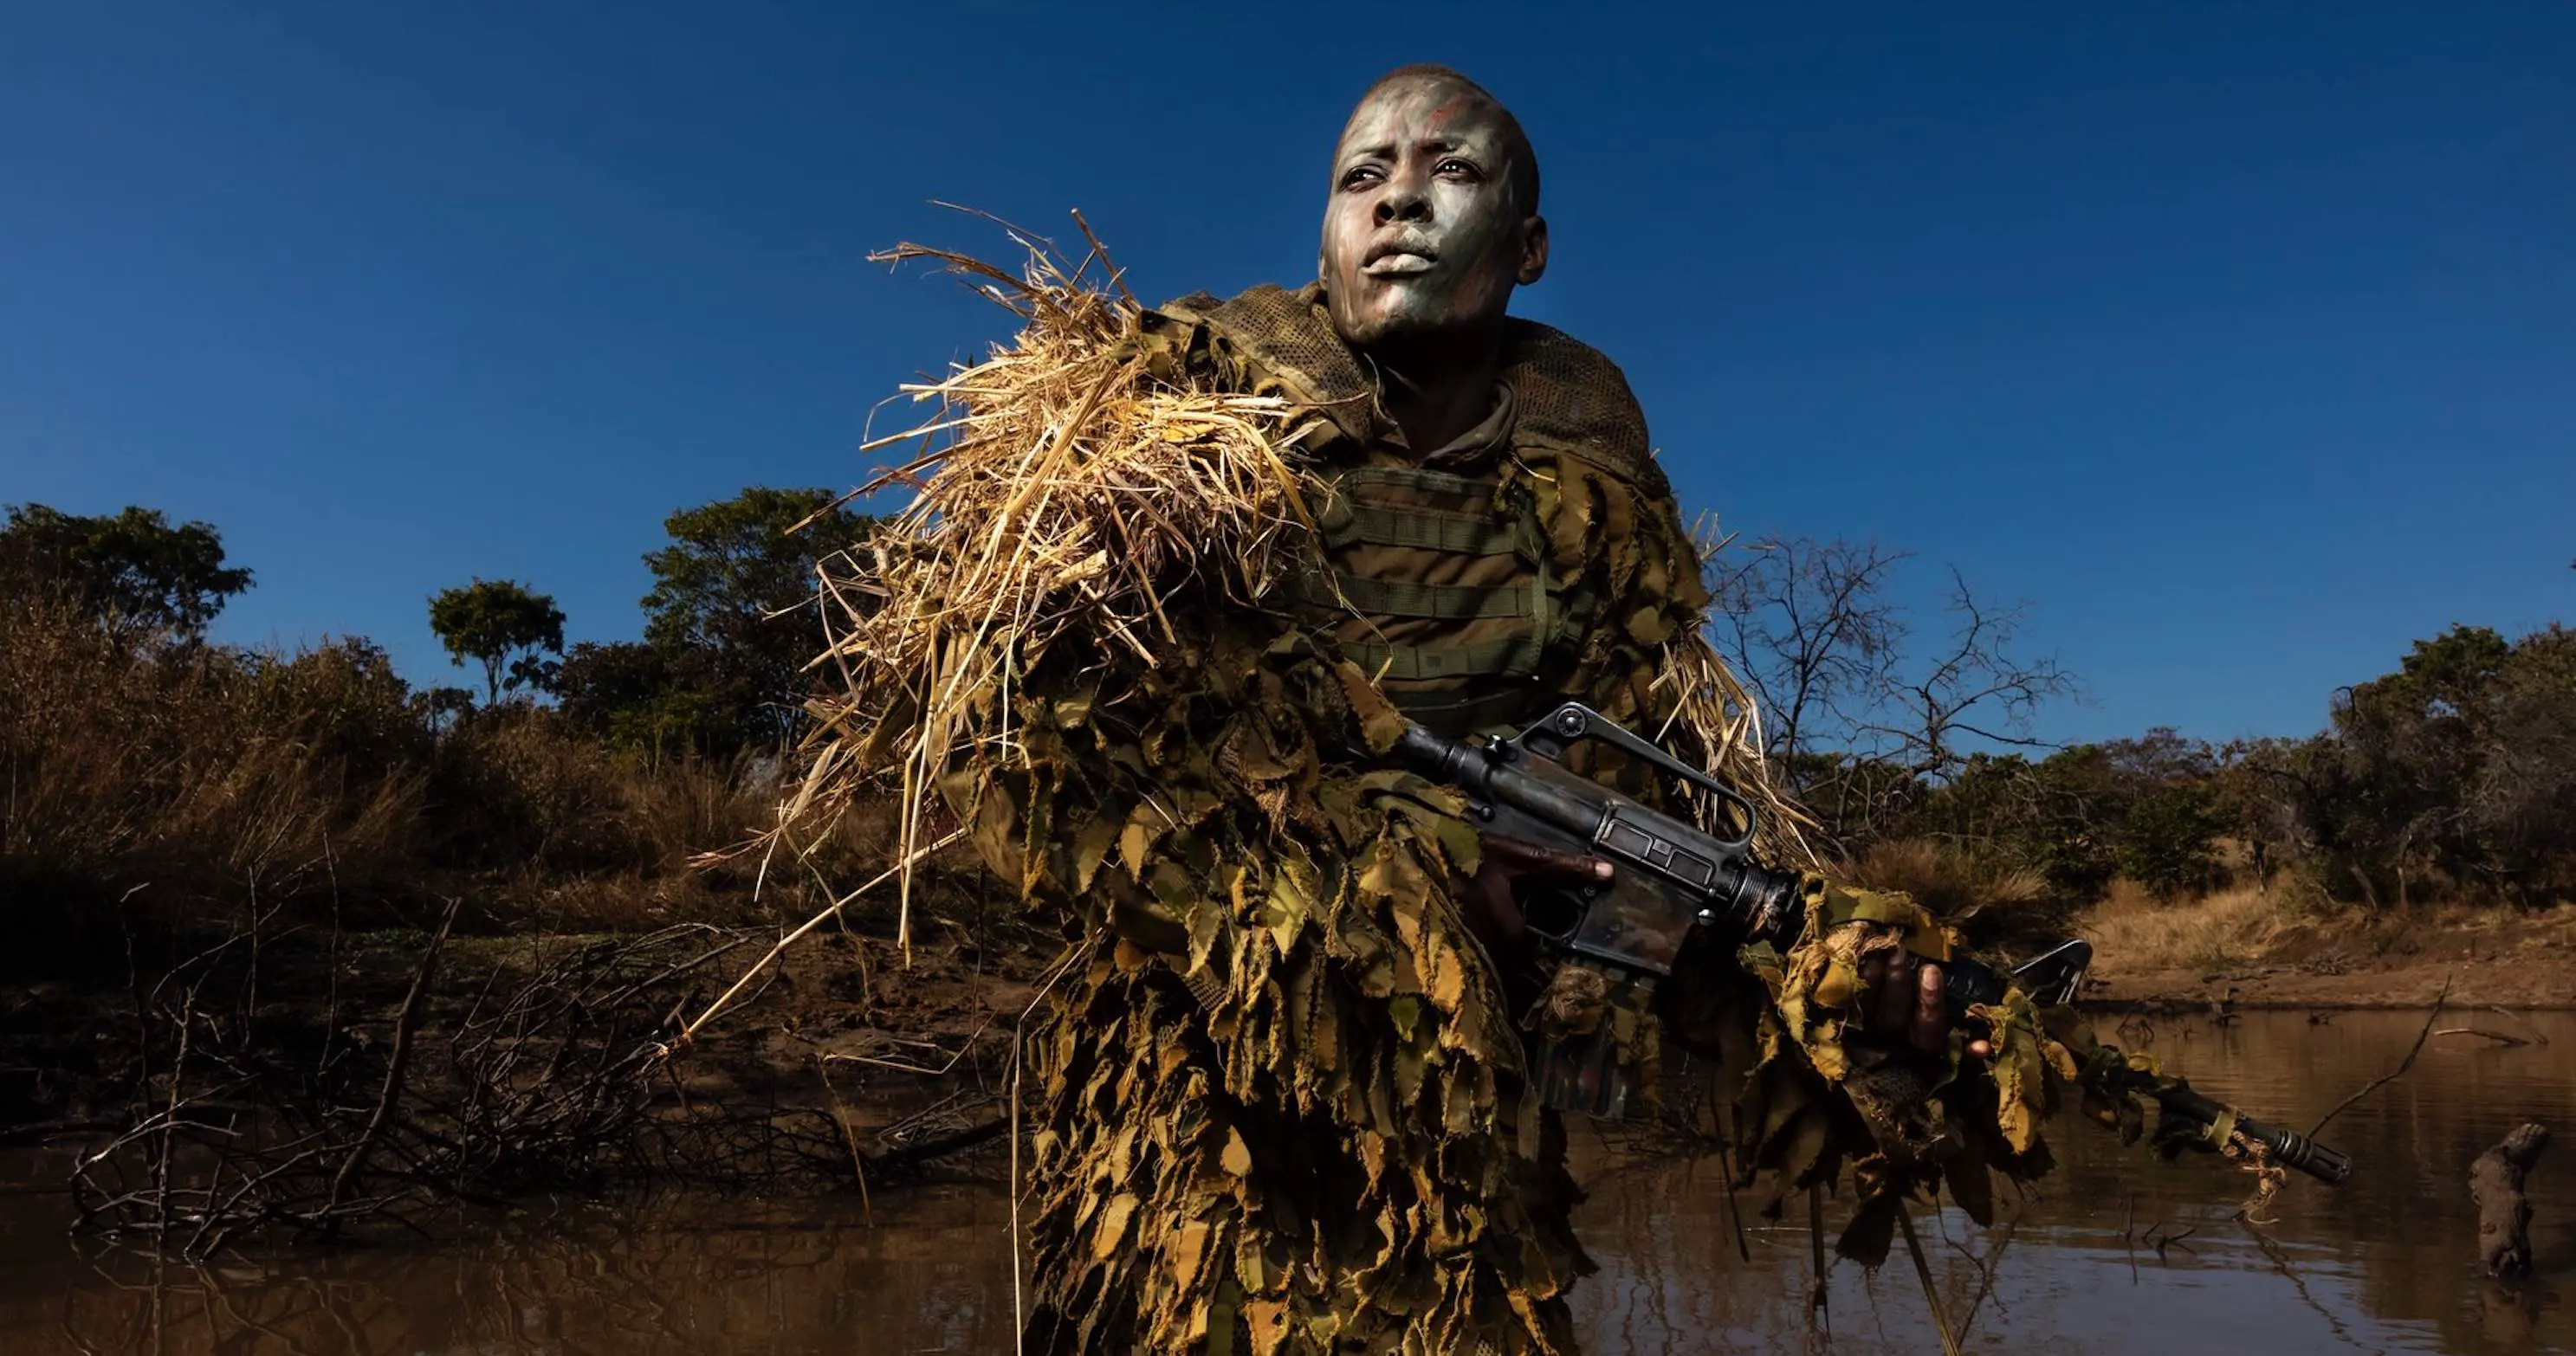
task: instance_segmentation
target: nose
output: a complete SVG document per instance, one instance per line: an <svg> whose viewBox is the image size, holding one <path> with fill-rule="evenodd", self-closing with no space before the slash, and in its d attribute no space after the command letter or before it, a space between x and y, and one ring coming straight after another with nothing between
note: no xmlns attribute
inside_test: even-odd
<svg viewBox="0 0 2576 1356"><path fill-rule="evenodd" d="M1430 216L1431 203L1424 184L1412 175L1397 175L1390 178L1374 209L1374 220L1379 226L1408 221L1427 221Z"/></svg>

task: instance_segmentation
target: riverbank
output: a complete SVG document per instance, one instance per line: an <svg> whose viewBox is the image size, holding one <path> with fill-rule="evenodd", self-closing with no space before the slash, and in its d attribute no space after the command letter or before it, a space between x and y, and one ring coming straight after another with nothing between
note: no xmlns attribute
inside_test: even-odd
<svg viewBox="0 0 2576 1356"><path fill-rule="evenodd" d="M2576 1008L2576 905L2535 912L2436 905L2374 911L2354 907L2305 905L2283 894L2241 890L2194 901L2161 903L2123 892L2080 918L2077 931L2095 942L2097 958L2087 999L2114 1004L2349 1009L2427 1007L2449 986L2449 1002L2460 1007Z"/></svg>
<svg viewBox="0 0 2576 1356"><path fill-rule="evenodd" d="M950 1168L952 1181L902 1189L659 1194L593 1206L554 1197L423 1240L230 1256L213 1268L159 1263L132 1250L91 1259L63 1246L61 1197L7 1191L59 1181L59 1169L15 1178L0 1154L0 1352L50 1356L133 1350L144 1333L165 1356L225 1356L287 1350L368 1353L606 1350L650 1356L817 1356L854 1350L1008 1352L1014 1334L1013 1222L1000 1151ZM2508 1290L2476 1276L2477 1219L2459 1184L2472 1158L2515 1122L2560 1117L2576 1060L2576 1013L2533 1014L2550 1045L2507 1049L2470 1041L2434 1042L2405 1076L2342 1112L2327 1138L2360 1167L2337 1189L2294 1177L2256 1230L2237 1214L2251 1183L2234 1165L2195 1153L2168 1164L2070 1116L2048 1131L2059 1168L2028 1196L2003 1192L1996 1229L1977 1230L1955 1209L1918 1214L1936 1288L1968 1351L2045 1351L2054 1356L2161 1356L2184 1330L2210 1350L2435 1352L2485 1356L2576 1350L2567 1292L2576 1249L2576 1183L2546 1160L2532 1181L2541 1283ZM1603 1272L1574 1286L1575 1335L1586 1353L1809 1352L1810 1250L1803 1209L1777 1224L1754 1213L1759 1193L1728 1195L1712 1158L1595 1159L1576 1169L1587 1194L1575 1224ZM2322 1025L2289 1011L2252 1013L2226 1027L2161 1021L2135 1035L2199 1087L2303 1127L2403 1061L2422 1024L2417 1013L2350 1013ZM1828 1313L1841 1349L1938 1352L1942 1343L1907 1262L1876 1276L1832 1261ZM1849 1193L1825 1199L1827 1238L1848 1218ZM1578 1154L1600 1144L1578 1129Z"/></svg>
<svg viewBox="0 0 2576 1356"><path fill-rule="evenodd" d="M531 1195L583 1197L660 1184L852 1195L953 1170L989 1176L979 1156L999 1149L1013 1033L1059 943L977 892L935 888L917 902L909 964L888 910L867 910L763 963L782 927L686 924L638 934L447 935L438 930L309 931L172 949L179 961L140 968L130 986L86 977L0 987L0 1146L68 1149L103 1163L85 1184L108 1229L143 1235L199 1213L198 1184L166 1190L150 1169L169 1151L221 1174L274 1167L224 1227L323 1234L387 1219L500 1208ZM313 1162L359 1165L308 1182Z"/></svg>
<svg viewBox="0 0 2576 1356"><path fill-rule="evenodd" d="M488 1200L534 1191L582 1194L660 1180L853 1193L924 1175L989 1175L1002 1140L1012 1039L1061 944L991 893L946 880L916 903L916 944L906 967L890 909L868 909L793 946L685 1043L658 1045L752 969L784 925L685 926L654 933L449 936L431 975L427 932L297 933L215 948L135 985L64 980L0 988L0 1143L93 1149L150 1120L181 1095L215 1108L264 1108L315 1122L285 1127L359 1150L370 1106L387 1104L390 1139L479 1174L470 1194ZM2147 1010L2423 1008L2445 990L2455 1011L2576 1009L2576 907L2533 914L2435 907L2380 911L2321 908L2248 892L2171 905L2118 896L2076 922L2099 949L2090 1003ZM168 1071L185 1029L195 1063L175 1089ZM387 1166L387 1191L422 1189L422 1171ZM406 1037L406 991L430 974ZM147 1162L162 1142L132 1140L129 1155ZM2516 1032L2511 1016L2461 1021ZM292 1201L268 1216L295 1218Z"/></svg>

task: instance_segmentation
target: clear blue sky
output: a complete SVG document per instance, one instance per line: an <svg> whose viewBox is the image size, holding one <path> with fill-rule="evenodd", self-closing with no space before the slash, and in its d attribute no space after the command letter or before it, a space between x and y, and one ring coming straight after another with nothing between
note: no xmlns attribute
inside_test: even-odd
<svg viewBox="0 0 2576 1356"><path fill-rule="evenodd" d="M1921 553L1907 595L1936 603L1945 561L1985 594L2034 603L2029 639L2085 677L2095 700L2048 713L2044 734L2090 739L2166 722L2210 738L2316 729L2333 686L2386 671L2411 639L2463 620L2516 631L2568 614L2576 578L2576 5L1692 6L953 6L129 5L13 5L0 21L0 498L97 513L134 502L213 522L259 581L221 626L236 641L371 635L417 680L458 681L425 629L425 596L471 575L519 577L559 597L576 638L631 637L662 515L754 484L854 484L869 409L899 381L999 338L995 314L943 282L869 266L865 253L904 238L999 250L983 227L926 205L952 199L1051 230L1083 208L1149 297L1310 277L1329 145L1352 98L1380 69L1425 58L1458 64L1512 104L1540 147L1557 258L1523 305L1626 365L1687 506L1741 531L1874 537Z"/></svg>

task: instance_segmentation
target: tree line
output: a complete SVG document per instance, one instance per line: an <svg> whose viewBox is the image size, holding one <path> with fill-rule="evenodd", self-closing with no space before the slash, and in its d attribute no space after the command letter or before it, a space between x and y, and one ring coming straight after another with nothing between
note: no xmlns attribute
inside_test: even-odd
<svg viewBox="0 0 2576 1356"><path fill-rule="evenodd" d="M2326 727L2311 736L2210 743L2161 727L2129 739L2057 746L2033 734L2035 713L2078 692L2075 677L2024 646L2025 609L1982 600L1956 575L1936 617L1919 620L1891 600L1889 586L1912 558L1873 544L1779 538L1718 553L1716 638L1757 699L1774 768L1811 813L1827 851L1857 860L1883 844L1933 842L1980 862L1987 880L2018 872L2069 906L2094 901L2123 876L2168 899L2244 882L2266 889L2286 874L2324 895L2376 907L2436 898L2543 905L2576 892L2576 638L2555 622L2518 638L2467 626L2416 642L2393 671L2332 693ZM254 575L227 562L217 529L141 508L88 518L33 504L10 507L0 528L0 583L20 613L36 597L79 616L102 643L165 665L299 693L336 748L361 769L439 767L438 743L515 751L472 779L449 766L445 799L516 804L544 830L460 829L455 836L560 856L587 838L572 781L626 763L725 765L775 756L797 737L810 684L816 555L859 542L874 524L828 490L757 488L669 515L667 543L644 556L652 578L639 641L565 643L567 619L553 599L525 581L473 579L427 599L430 626L457 667L481 674L480 688L406 685L376 646L354 637L300 656L265 656L207 645L205 630ZM19 738L8 752L23 786L31 745Z"/></svg>
<svg viewBox="0 0 2576 1356"><path fill-rule="evenodd" d="M668 543L652 552L641 640L566 644L567 619L552 598L522 580L474 579L425 599L431 629L474 686L414 685L377 643L351 635L289 652L212 643L207 629L255 577L227 560L218 529L140 507L89 517L24 503L0 516L0 785L0 898L59 921L156 909L164 919L208 921L284 906L306 927L340 911L397 922L435 912L443 896L472 899L465 926L619 927L798 906L814 872L781 872L757 901L726 871L690 870L693 855L739 843L773 817L779 752L802 718L814 554L856 541L870 525L829 491L761 488L670 515ZM874 825L856 824L815 848L831 875L872 862Z"/></svg>
<svg viewBox="0 0 2576 1356"><path fill-rule="evenodd" d="M2090 902L2123 876L2168 899L2240 883L2268 889L2285 874L2321 896L2376 908L2432 899L2542 907L2576 896L2576 634L2554 621L2518 638L2464 624L2413 643L2392 672L2336 690L2317 734L2209 743L2161 726L2129 739L2058 746L2032 736L2032 715L2044 702L2074 694L2075 680L2050 660L2019 651L2023 609L1981 602L1954 573L1945 610L1926 638L1887 592L1909 556L1874 544L1782 538L1720 556L1718 640L1763 707L1774 764L1812 814L1829 847L1856 858L1878 844L1926 837L2038 878L2063 901Z"/></svg>
<svg viewBox="0 0 2576 1356"><path fill-rule="evenodd" d="M816 558L858 542L874 522L825 489L750 487L735 497L677 511L664 520L670 543L644 555L655 585L639 602L645 625L641 641L564 643L565 618L551 597L515 580L475 580L430 598L429 625L455 664L481 666L487 706L517 693L552 695L568 726L622 748L725 758L749 749L776 751L796 738L809 683L804 669L812 654ZM470 692L442 688L437 702L450 709L471 698Z"/></svg>

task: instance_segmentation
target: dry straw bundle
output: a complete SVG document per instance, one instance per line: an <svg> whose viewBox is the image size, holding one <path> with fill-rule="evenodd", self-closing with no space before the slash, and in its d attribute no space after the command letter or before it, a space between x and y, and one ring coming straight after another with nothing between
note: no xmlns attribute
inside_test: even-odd
<svg viewBox="0 0 2576 1356"><path fill-rule="evenodd" d="M1180 636L1164 600L1180 586L1248 600L1261 595L1309 540L1299 481L1288 460L1293 412L1283 399L1193 392L1150 381L1125 341L1140 311L1095 242L1078 263L1015 231L1028 260L1019 276L966 256L909 245L874 256L879 262L935 261L1023 320L1023 331L980 363L902 390L917 402L937 402L937 415L862 450L914 444L919 453L853 493L910 487L915 498L872 543L826 561L821 580L828 645L814 663L839 673L844 692L818 702L807 776L780 816L783 826L827 818L896 781L902 810L900 848L908 902L909 866L940 845L923 841L937 777L961 757L980 755L1011 766L1016 742L1008 719L1016 681L1053 645L1087 644L1149 666Z"/></svg>
<svg viewBox="0 0 2576 1356"><path fill-rule="evenodd" d="M966 256L907 244L873 257L885 263L934 262L1021 319L1022 331L980 362L901 390L937 410L913 428L866 443L864 451L911 445L915 454L852 493L908 488L914 497L884 531L824 562L820 587L828 642L813 666L839 675L841 691L815 701L806 776L781 813L773 850L789 829L829 822L862 798L896 794L900 808L901 936L908 946L911 867L958 836L933 833L940 776L964 764L1013 769L1024 761L1010 718L1021 681L1052 648L1083 646L1082 668L1155 668L1196 623L1175 601L1256 600L1316 549L1296 447L1311 415L1281 399L1186 389L1153 379L1130 342L1141 309L1085 226L1089 248L1077 262L1022 232L1010 234L1027 258L1018 275ZM1777 851L1804 861L1791 814L1768 792L1750 700L1699 635L1671 644L1664 681L1681 688L1675 718L1698 733L1713 769L1775 807L1765 837Z"/></svg>

